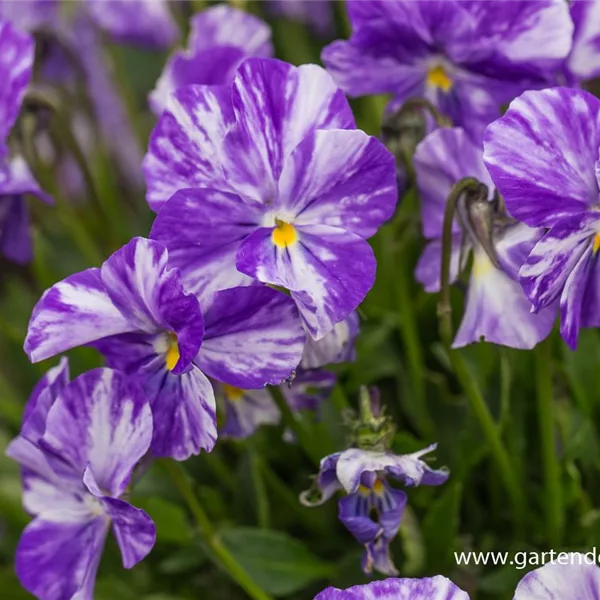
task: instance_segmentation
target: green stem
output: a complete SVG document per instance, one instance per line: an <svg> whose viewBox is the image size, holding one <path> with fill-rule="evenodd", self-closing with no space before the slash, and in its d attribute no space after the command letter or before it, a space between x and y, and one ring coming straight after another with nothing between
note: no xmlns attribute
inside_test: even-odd
<svg viewBox="0 0 600 600"><path fill-rule="evenodd" d="M316 455L313 449L314 447L310 438L310 435L305 428L303 423L297 419L278 386L269 386L269 390L273 399L281 414L283 421L288 428L292 430L296 437L300 446L306 455L314 464L319 465L321 457Z"/></svg>
<svg viewBox="0 0 600 600"><path fill-rule="evenodd" d="M558 547L561 542L564 523L563 519L562 494L560 479L560 466L557 460L555 445L555 417L552 378L552 351L551 340L547 340L538 345L534 353L536 376L538 414L540 433L541 451L544 468L545 498L544 503L546 514L549 542L554 547Z"/></svg>
<svg viewBox="0 0 600 600"><path fill-rule="evenodd" d="M417 325L417 317L410 288L411 282L407 270L405 262L401 260L395 272L395 282L398 304L400 308L399 315L399 326L407 358L408 366L411 378L413 397L410 401L418 427L424 437L430 437L433 433L433 424L428 413L426 391L426 375L422 350Z"/></svg>
<svg viewBox="0 0 600 600"><path fill-rule="evenodd" d="M270 512L268 496L266 492L265 483L261 466L261 459L259 454L255 448L251 446L249 448L251 469L256 501L257 519L259 527L263 529L269 529L270 525Z"/></svg>
<svg viewBox="0 0 600 600"><path fill-rule="evenodd" d="M231 577L253 600L274 600L261 587L256 584L230 553L223 544L211 521L198 500L187 475L182 465L174 461L164 460L161 464L182 496L195 519L206 544L214 553L223 567Z"/></svg>
<svg viewBox="0 0 600 600"><path fill-rule="evenodd" d="M457 205L465 192L478 190L481 184L475 178L464 178L455 185L451 192L445 209L442 244L441 291L438 312L441 338L447 349L451 366L469 402L470 407L479 423L487 440L514 512L517 525L520 530L523 526L525 521L525 501L524 496L508 454L503 444L500 433L477 384L461 354L452 348L453 330L450 297L450 270L452 238L452 226Z"/></svg>

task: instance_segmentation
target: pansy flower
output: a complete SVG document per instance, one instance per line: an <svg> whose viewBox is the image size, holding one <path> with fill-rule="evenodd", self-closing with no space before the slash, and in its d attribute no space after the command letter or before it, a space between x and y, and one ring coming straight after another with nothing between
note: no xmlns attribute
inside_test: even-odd
<svg viewBox="0 0 600 600"><path fill-rule="evenodd" d="M558 560L550 562L526 574L518 584L514 594L514 600L557 600L565 598L587 599L597 597L600 590L600 568L583 553L560 553ZM331 587L324 590L317 595L314 600L430 600L434 598L441 600L469 600L469 595L444 576L438 575L433 577L419 578L389 578L382 581L375 581L365 585L354 586L344 590Z"/></svg>
<svg viewBox="0 0 600 600"><path fill-rule="evenodd" d="M243 439L253 434L260 425L267 424L275 425L281 421L281 414L268 389L246 390L233 386L225 384L217 386L225 415L225 423L218 433L223 436L238 439ZM308 410L315 411L328 396L336 382L336 374L323 370L314 370L308 371L300 370L289 383L285 383L280 386L281 393L293 411Z"/></svg>
<svg viewBox="0 0 600 600"><path fill-rule="evenodd" d="M363 585L354 586L344 590L331 587L324 590L317 595L314 600L434 600L469 600L468 594L462 590L446 577L438 575L433 577L421 578L390 578L380 581L376 581Z"/></svg>
<svg viewBox="0 0 600 600"><path fill-rule="evenodd" d="M31 173L24 159L19 155L11 155L8 143L8 137L17 119L25 93L31 77L34 58L34 41L29 35L19 32L7 21L0 21L0 54L3 58L0 64L0 79L4 82L0 96L0 253L10 260L19 263L28 263L32 257L29 216L25 195L33 195L45 202L51 203L51 198L41 190Z"/></svg>
<svg viewBox="0 0 600 600"><path fill-rule="evenodd" d="M397 198L394 159L379 140L356 130L351 110L344 96L324 70L314 65L295 67L273 59L247 59L238 70L233 86L190 86L176 90L155 129L144 165L148 188L148 200L154 211L161 209L150 235L168 248L173 265L179 267L190 290L201 288L216 290L259 281L288 289L298 307L304 324L311 336L319 340L356 308L373 285L376 264L372 250L366 240L393 214Z"/></svg>
<svg viewBox="0 0 600 600"><path fill-rule="evenodd" d="M401 482L408 487L423 485L441 485L449 478L449 472L445 469L433 470L422 460L423 456L436 448L435 444L412 454L398 456L389 451L378 451L353 448L326 457L322 460L312 488L301 495L301 502L307 506L319 506L341 489L347 494L339 502L339 518L356 539L365 546L363 569L367 574L375 570L390 575L397 573L389 554L389 543L397 534L407 500L406 493L391 486L389 480Z"/></svg>
<svg viewBox="0 0 600 600"><path fill-rule="evenodd" d="M56 284L46 292L33 311L24 348L32 361L37 362L80 345L93 344L106 356L108 365L126 373L140 382L151 404L155 422L152 450L154 454L183 460L202 449L211 451L216 439L215 403L213 389L207 377L242 388L257 388L269 384L278 384L289 377L301 358L305 338L293 301L283 294L263 286L229 290L217 294L201 308L196 296L185 291L179 271L168 266L168 253L160 244L141 238L136 238L111 256L100 268L91 268L71 276Z"/></svg>
<svg viewBox="0 0 600 600"><path fill-rule="evenodd" d="M189 84L217 85L232 84L238 67L243 60L252 56L268 58L273 55L270 27L258 17L224 4L219 4L192 16L187 50L178 50L171 55L153 91L149 97L150 106L155 114L160 115L166 106L169 96L174 90Z"/></svg>
<svg viewBox="0 0 600 600"><path fill-rule="evenodd" d="M411 0L351 0L347 5L353 36L347 41L338 40L324 49L321 58L340 86L350 95L392 94L394 106L412 97L422 97L432 102L455 123L481 135L485 126L500 114L500 107L525 90L545 85L548 75L559 70L571 47L573 27L567 3L561 0L515 1L494 0L474 1L446 0L422 2Z"/></svg>
<svg viewBox="0 0 600 600"><path fill-rule="evenodd" d="M559 301L562 337L573 350L576 346L580 327L595 327L600 325L600 263L597 256L600 245L599 155L600 147L600 100L583 90L567 88L556 88L549 90L526 92L512 103L504 117L490 125L486 133L484 158L486 166L512 217L531 227L543 227L549 229L533 248L519 272L520 282L536 313Z"/></svg>
<svg viewBox="0 0 600 600"><path fill-rule="evenodd" d="M451 251L451 283L457 280L467 265L469 257L473 257L463 319L454 341L453 347L460 347L482 340L515 348L530 349L550 334L555 318L553 310L545 310L536 315L531 313L531 304L523 292L518 280L518 272L531 250L543 235L544 230L531 228L508 218L495 196L495 189L483 162L483 148L471 140L463 128L441 128L431 133L418 146L414 158L414 163L421 200L423 233L428 242L416 269L416 279L424 285L426 292L439 292L442 257L442 235L445 206L453 186L463 178L473 177L487 187L487 195L472 205L460 204L454 221Z"/></svg>
<svg viewBox="0 0 600 600"><path fill-rule="evenodd" d="M41 600L63 600L70 598L93 600L96 574L106 538L111 527L121 551L124 568L131 568L149 553L155 542L155 527L150 517L121 498L126 494L135 466L148 451L152 437L152 412L142 390L123 375L110 369L95 369L69 382L68 362L64 359L58 367L51 369L37 387L27 405L21 433L8 447L7 454L21 464L24 490L23 500L25 509L35 517L23 533L16 552L16 572L23 586Z"/></svg>
<svg viewBox="0 0 600 600"><path fill-rule="evenodd" d="M165 48L175 43L179 34L179 30L174 18L170 11L169 2L164 0L82 0L82 4L95 24L117 42L152 48Z"/></svg>

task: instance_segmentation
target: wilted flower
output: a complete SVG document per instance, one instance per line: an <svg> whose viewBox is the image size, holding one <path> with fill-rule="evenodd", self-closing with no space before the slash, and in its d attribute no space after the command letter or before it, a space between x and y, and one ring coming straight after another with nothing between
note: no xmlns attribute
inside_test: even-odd
<svg viewBox="0 0 600 600"><path fill-rule="evenodd" d="M544 233L543 229L533 229L512 220L506 215L484 164L482 147L471 140L462 128L441 128L428 135L418 147L414 157L414 163L422 205L422 223L424 236L429 240L416 269L416 277L428 292L439 291L442 255L442 233L445 207L453 186L463 178L472 176L483 184L483 197L459 204L453 226L450 283L456 281L467 265L471 254L473 259L463 319L452 346L459 347L482 340L515 348L532 348L550 333L555 319L554 311L546 310L537 315L531 313L531 305L518 283L518 272L531 250Z"/></svg>
<svg viewBox="0 0 600 600"><path fill-rule="evenodd" d="M600 323L599 262L596 255L600 245L600 215L598 158L600 147L600 100L585 91L569 88L557 88L549 90L527 92L513 102L505 115L489 127L486 133L484 159L493 181L503 197L510 215L531 227L544 227L550 229L533 248L519 272L520 282L536 313L560 300L561 334L571 349L576 347L580 327L597 327Z"/></svg>
<svg viewBox="0 0 600 600"><path fill-rule="evenodd" d="M96 575L106 537L111 526L121 550L124 568L131 568L149 553L155 542L155 527L149 516L120 498L125 494L136 464L148 451L152 437L152 413L142 391L118 372L106 368L88 372L69 383L68 364L66 359L48 373L36 388L26 407L21 433L8 447L7 454L21 464L24 488L23 505L35 518L25 529L17 549L16 572L23 586L41 600L61 600L78 597L82 600L92 600Z"/></svg>
<svg viewBox="0 0 600 600"><path fill-rule="evenodd" d="M361 413L359 418L351 423L353 442L358 446L333 454L322 459L319 472L316 476L312 488L301 494L300 501L307 506L318 506L328 500L338 491L342 490L347 494L338 503L340 520L358 541L366 547L362 563L365 573L370 573L374 570L390 575L398 573L389 555L389 544L397 534L407 501L406 492L391 487L389 480L401 482L408 487L423 485L441 485L449 478L447 469L433 470L421 458L436 448L436 443L414 454L396 455L388 449L394 429L390 420L374 406L374 400L364 388L361 394Z"/></svg>
<svg viewBox="0 0 600 600"><path fill-rule="evenodd" d="M333 588L328 588L317 595L314 600L430 600L434 598L438 600L469 600L468 594L459 588L451 581L445 577L439 575L434 577L422 578L407 578L403 579L389 578L382 581L377 581L364 585L355 586L345 590Z"/></svg>
<svg viewBox="0 0 600 600"><path fill-rule="evenodd" d="M242 439L252 435L260 425L267 424L277 425L281 419L281 414L268 389L246 390L225 384L217 387L225 410L225 422L219 432L220 436ZM285 400L293 411L308 410L316 411L322 401L327 398L336 381L336 376L332 373L322 370L299 371L292 380L281 385L280 390Z"/></svg>
<svg viewBox="0 0 600 600"><path fill-rule="evenodd" d="M149 99L150 105L155 114L160 115L165 108L170 94L178 88L191 84L216 85L232 84L237 69L243 60L252 56L269 58L273 53L270 27L259 18L225 4L210 7L192 17L187 50L178 50L171 55Z"/></svg>
<svg viewBox="0 0 600 600"><path fill-rule="evenodd" d="M32 252L29 224L29 215L25 195L31 194L46 202L51 202L51 198L41 190L31 173L24 159L19 155L11 155L8 142L9 135L17 119L26 90L31 78L34 56L34 41L29 35L17 31L10 22L0 21L0 78L3 82L0 97L0 252L9 259L19 263L26 263L31 260Z"/></svg>
<svg viewBox="0 0 600 600"><path fill-rule="evenodd" d="M353 97L374 94L394 94L393 104L397 105L412 97L422 97L432 102L456 124L480 134L485 126L500 114L500 107L525 90L545 85L548 75L559 70L571 47L573 26L568 13L568 4L560 0L543 0L534 2L519 0L509 2L492 0L467 2L451 0L421 2L412 0L351 0L347 5L353 32L349 41L337 41L325 48L322 54L323 61L340 86Z"/></svg>
<svg viewBox="0 0 600 600"><path fill-rule="evenodd" d="M47 291L34 309L24 347L31 360L37 362L83 344L92 344L106 356L110 366L126 373L140 382L151 404L155 423L152 450L155 455L172 457L182 460L203 449L210 451L217 439L213 388L205 375L237 387L258 388L268 383L277 384L288 378L300 360L305 337L293 302L283 294L265 287L252 287L225 291L214 295L212 302L201 310L197 297L185 291L178 269L168 268L168 252L157 242L136 238L105 261L100 269L92 268L68 277Z"/></svg>
<svg viewBox="0 0 600 600"><path fill-rule="evenodd" d="M155 129L144 165L148 188L148 202L159 213L150 235L168 247L173 265L179 267L190 290L201 287L212 290L248 285L256 280L288 289L297 304L306 329L314 338L322 338L355 309L373 285L376 264L372 249L366 241L394 211L397 197L393 157L377 139L355 129L354 119L345 97L324 70L311 64L297 68L274 59L247 59L239 69L233 86L189 86L176 91Z"/></svg>

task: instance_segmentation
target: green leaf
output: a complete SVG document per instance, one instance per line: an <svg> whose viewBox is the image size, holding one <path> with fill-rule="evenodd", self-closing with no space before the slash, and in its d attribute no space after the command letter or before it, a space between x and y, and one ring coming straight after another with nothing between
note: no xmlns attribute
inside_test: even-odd
<svg viewBox="0 0 600 600"><path fill-rule="evenodd" d="M314 581L330 577L333 573L333 567L315 556L299 541L281 532L251 528L233 528L221 531L221 536L224 544L239 563L258 584L270 593L279 596L287 595L302 589Z"/></svg>
<svg viewBox="0 0 600 600"><path fill-rule="evenodd" d="M157 540L160 542L167 542L181 545L189 543L192 538L193 531L189 524L184 510L179 506L161 498L155 497L149 498L137 498L135 502L136 506L146 511L155 523L157 531Z"/></svg>
<svg viewBox="0 0 600 600"><path fill-rule="evenodd" d="M456 483L447 488L443 494L432 506L423 522L422 532L428 554L428 564L430 568L438 569L442 572L453 564L453 550L455 549L460 520L460 506L462 494L462 484Z"/></svg>

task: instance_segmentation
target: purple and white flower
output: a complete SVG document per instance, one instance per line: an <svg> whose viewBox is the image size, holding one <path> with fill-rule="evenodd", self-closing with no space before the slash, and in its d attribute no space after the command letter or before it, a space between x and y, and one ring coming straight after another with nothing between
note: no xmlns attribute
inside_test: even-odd
<svg viewBox="0 0 600 600"><path fill-rule="evenodd" d="M436 448L434 444L420 451L406 455L398 456L390 452L366 450L354 448L325 457L321 462L313 487L302 494L300 500L305 506L320 506L341 489L347 494L339 502L339 518L356 539L365 546L363 569L367 574L375 570L389 575L398 574L389 554L389 543L397 534L407 501L406 493L390 486L389 479L403 483L407 488L422 485L441 485L449 478L449 472L445 469L433 470L420 458Z"/></svg>
<svg viewBox="0 0 600 600"><path fill-rule="evenodd" d="M179 35L179 29L170 11L169 2L164 0L82 0L88 13L97 26L108 34L117 42L153 48L166 48L175 43Z"/></svg>
<svg viewBox="0 0 600 600"><path fill-rule="evenodd" d="M256 280L288 289L298 306L304 324L313 338L321 339L356 308L374 283L375 259L367 240L393 213L397 198L394 159L379 140L356 130L351 110L344 96L324 70L311 64L297 68L273 59L246 59L239 69L233 86L190 86L176 90L155 129L144 165L148 188L147 198L153 210L160 211L150 236L168 247L173 265L179 268L190 290L201 288L213 291L252 283Z"/></svg>
<svg viewBox="0 0 600 600"><path fill-rule="evenodd" d="M137 237L111 256L100 268L91 268L71 276L49 288L34 309L25 343L25 350L32 361L37 362L81 345L92 344L106 356L108 365L125 373L140 382L151 404L155 422L152 450L154 454L183 460L203 449L210 452L216 440L215 402L213 389L207 377L242 388L258 388L268 384L278 384L289 377L301 358L305 338L294 303L282 293L265 287L255 287L227 290L214 295L211 302L201 308L196 296L185 291L179 271L168 266L168 251L157 242Z"/></svg>
<svg viewBox="0 0 600 600"><path fill-rule="evenodd" d="M511 222L502 214L491 214L490 230L481 231L464 206L459 206L453 226L450 283L456 281L466 266L472 253L473 259L463 318L452 347L460 347L482 340L515 348L530 349L550 334L555 317L553 310L545 310L538 314L531 314L531 304L519 285L518 272L532 249L543 235L543 229L533 229L522 224ZM453 186L464 177L473 177L487 186L489 193L487 200L493 202L495 190L484 164L482 147L474 142L462 128L441 128L431 133L418 145L414 158L414 163L422 205L422 223L424 236L429 241L416 268L416 277L428 293L439 291L442 255L442 234L445 206Z"/></svg>
<svg viewBox="0 0 600 600"><path fill-rule="evenodd" d="M237 69L243 60L252 56L268 58L273 55L270 27L263 21L255 16L227 5L221 4L209 8L193 16L191 20L191 29L186 50L178 50L171 55L149 99L150 106L155 114L160 115L166 107L170 94L178 88L191 84L214 85L229 85L233 82Z"/></svg>
<svg viewBox="0 0 600 600"><path fill-rule="evenodd" d="M260 425L277 425L281 419L281 414L268 389L246 390L233 386L224 384L218 387L219 393L225 413L225 423L218 433L222 436L237 439L243 439L253 434ZM285 383L280 386L281 393L293 411L308 410L317 411L320 405L329 395L336 382L336 377L333 373L323 370L304 371L300 370L290 383Z"/></svg>
<svg viewBox="0 0 600 600"><path fill-rule="evenodd" d="M595 78L600 75L600 4L592 0L574 0L569 3L571 17L574 24L573 45L570 53L566 60L565 71L566 80L571 85L576 85L580 82Z"/></svg>
<svg viewBox="0 0 600 600"><path fill-rule="evenodd" d="M34 55L34 41L29 35L18 31L7 21L0 21L0 54L3 58L0 64L0 79L4 82L0 94L0 252L10 260L19 263L28 263L32 257L29 217L25 194L33 195L48 203L52 201L49 195L41 190L30 171L24 159L18 155L11 157L8 142L9 135L18 117L23 99L32 74Z"/></svg>
<svg viewBox="0 0 600 600"><path fill-rule="evenodd" d="M595 558L590 561L586 554L580 553L561 553L560 561L551 562L526 574L518 584L514 596L514 600L555 600L567 598L584 599L597 597L600 592L600 569L595 562Z"/></svg>
<svg viewBox="0 0 600 600"><path fill-rule="evenodd" d="M23 586L40 600L64 600L68 598L92 600L96 574L108 532L111 526L121 551L124 568L131 568L150 552L155 542L155 527L149 516L120 498L126 493L135 466L148 451L152 437L152 415L150 407L141 389L123 375L110 369L99 369L88 372L70 382L67 360L63 359L58 367L52 368L36 388L26 407L21 433L8 447L6 454L21 464L24 490L24 508L36 518L25 529L17 549L16 572Z"/></svg>
<svg viewBox="0 0 600 600"><path fill-rule="evenodd" d="M359 332L359 317L356 312L352 312L348 317L334 326L333 330L317 341L308 336L300 366L306 370L317 369L329 364L336 364L355 360L355 341Z"/></svg>
<svg viewBox="0 0 600 600"><path fill-rule="evenodd" d="M328 588L317 595L314 600L469 600L468 594L462 590L446 577L439 575L434 577L420 578L406 578L402 579L390 578L380 581L375 581L365 585L356 586L343 590L335 588Z"/></svg>
<svg viewBox="0 0 600 600"><path fill-rule="evenodd" d="M573 28L567 4L561 0L544 0L533 2L522 0L507 2L495 0L473 1L448 0L421 2L410 0L351 0L347 6L353 32L349 41L338 40L324 49L321 58L340 86L350 95L392 94L394 106L414 96L429 99L456 124L480 135L487 124L500 115L500 107L525 90L547 85L548 77L562 69L562 62L571 49Z"/></svg>
<svg viewBox="0 0 600 600"><path fill-rule="evenodd" d="M533 248L519 272L521 285L535 312L560 302L561 334L571 349L577 347L579 328L600 326L600 264L597 253L600 246L599 156L600 144L600 100L585 91L567 88L556 88L549 90L526 92L512 103L504 117L492 124L486 132L484 158L486 166L512 217L531 227L543 227L549 229Z"/></svg>

